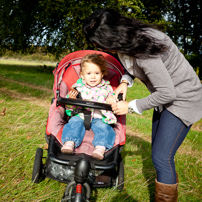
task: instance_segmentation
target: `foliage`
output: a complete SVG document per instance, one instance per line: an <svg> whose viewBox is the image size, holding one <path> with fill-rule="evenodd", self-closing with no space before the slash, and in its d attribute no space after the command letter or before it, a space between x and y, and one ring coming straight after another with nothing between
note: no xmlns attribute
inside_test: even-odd
<svg viewBox="0 0 202 202"><path fill-rule="evenodd" d="M150 0L141 0L141 1L144 6L142 13L146 16L149 23L154 23L161 24L163 23L165 14L167 13L170 7L170 0L163 0L165 1L159 0L154 0L156 1Z"/></svg>
<svg viewBox="0 0 202 202"><path fill-rule="evenodd" d="M2 58L7 59L13 59L27 61L40 61L53 62L55 63L61 60L64 56L68 54L68 51L63 50L63 51L60 55L60 57L56 57L56 55L48 52L47 47L41 47L31 46L29 50L29 52L23 53L19 51L18 52L10 50L9 50L5 48L0 49L1 54Z"/></svg>
<svg viewBox="0 0 202 202"><path fill-rule="evenodd" d="M9 0L7 1L1 0L0 15L0 43L2 47L6 46L6 47L16 51L27 51L27 47L31 45L47 46L49 49L48 51L58 55L65 49L72 51L80 49L84 49L88 46L85 42L84 37L82 34L82 25L86 17L95 10L101 8L114 8L133 17L141 16L141 9L142 5L140 0L127 1L121 0L117 1L113 0L90 1L90 3L86 1L72 0L67 1L63 0L24 0L20 1L16 0L15 1Z"/></svg>
<svg viewBox="0 0 202 202"><path fill-rule="evenodd" d="M199 70L199 78L202 79L202 63L201 59L195 59L197 58L201 58L202 56L202 48L201 44L202 38L202 25L201 21L202 15L201 5L202 5L200 0L172 0L171 2L169 11L166 16L169 23L169 25L166 30L168 34L177 45L179 48L183 50L184 55L187 55L188 60L192 64L195 69L198 68ZM194 59L195 57L194 62L193 61L193 57ZM188 59L190 58L191 60Z"/></svg>
<svg viewBox="0 0 202 202"><path fill-rule="evenodd" d="M178 46L183 48L184 54L188 54L192 53L197 54L202 54L201 39L202 41L202 30L201 17L202 13L201 8L201 1L199 0L174 0L172 1L171 2L171 8L167 15L168 20L171 24L172 25L168 27L167 31L174 41Z"/></svg>
<svg viewBox="0 0 202 202"><path fill-rule="evenodd" d="M22 50L26 50L27 47L30 42L31 38L33 35L37 25L36 19L35 17L38 11L37 9L38 1L39 0L30 0L32 1L23 0L17 1L19 0L1 0L0 7L0 43L3 47L4 46L12 48L13 51Z"/></svg>
<svg viewBox="0 0 202 202"><path fill-rule="evenodd" d="M201 80L202 80L202 67L201 69L202 60L201 56L197 54L193 54L189 55L186 54L185 56L186 58L189 62L194 68L194 69Z"/></svg>

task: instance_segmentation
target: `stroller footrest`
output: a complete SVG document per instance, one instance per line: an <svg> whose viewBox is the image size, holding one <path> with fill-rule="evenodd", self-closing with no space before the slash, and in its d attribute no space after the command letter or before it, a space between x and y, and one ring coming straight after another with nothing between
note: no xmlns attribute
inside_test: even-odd
<svg viewBox="0 0 202 202"><path fill-rule="evenodd" d="M56 163L57 163L61 164L66 165L76 166L76 162L73 163L73 165L70 164L72 163L68 160L64 160L57 158L54 154L50 153L49 156L50 160ZM105 170L112 169L116 167L116 164L114 163L112 163L108 165L100 165L94 164L93 169Z"/></svg>

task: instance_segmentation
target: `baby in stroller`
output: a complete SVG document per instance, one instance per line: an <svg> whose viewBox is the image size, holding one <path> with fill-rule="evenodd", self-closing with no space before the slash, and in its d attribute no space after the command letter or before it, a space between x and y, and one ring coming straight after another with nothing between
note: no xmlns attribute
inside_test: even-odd
<svg viewBox="0 0 202 202"><path fill-rule="evenodd" d="M108 72L104 56L100 54L88 54L82 58L81 63L81 67L80 74L81 78L77 80L76 84L73 85L67 97L70 98L76 99L79 92L81 98L85 100L97 101L98 102L111 104L115 102L114 94L112 88L109 84L109 81L105 81L102 76L107 76ZM90 126L94 134L94 139L92 143L95 148L92 154L92 157L99 160L103 160L105 150L109 150L113 147L116 135L114 130L111 124L116 124L117 120L114 114L110 111L94 109L88 109L91 113L91 122ZM67 107L66 111L67 115L71 116L68 123L66 123L63 129L62 136L62 140L63 146L60 150L64 153L69 154L73 153L74 147L76 148L79 147L83 140L85 134L84 117L83 113L75 113L75 108L79 112L75 106L73 107Z"/></svg>

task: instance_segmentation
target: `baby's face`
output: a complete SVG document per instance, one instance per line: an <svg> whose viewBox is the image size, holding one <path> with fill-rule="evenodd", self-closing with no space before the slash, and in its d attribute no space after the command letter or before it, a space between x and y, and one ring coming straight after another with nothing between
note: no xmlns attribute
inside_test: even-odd
<svg viewBox="0 0 202 202"><path fill-rule="evenodd" d="M82 70L81 74L80 72L81 78L85 80L86 84L92 87L95 87L96 86L101 82L103 75L100 69L100 67L95 64L86 62L85 64L84 62L84 65L82 69Z"/></svg>

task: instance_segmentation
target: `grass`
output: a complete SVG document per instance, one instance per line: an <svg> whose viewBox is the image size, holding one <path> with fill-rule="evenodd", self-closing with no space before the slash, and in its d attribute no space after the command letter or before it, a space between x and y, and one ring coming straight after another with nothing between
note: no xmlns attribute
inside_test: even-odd
<svg viewBox="0 0 202 202"><path fill-rule="evenodd" d="M47 117L50 105L50 101L53 96L52 90L53 80L53 76L46 67L44 71L44 65L48 66L49 64L15 64L3 62L0 66L0 148L1 155L0 162L0 201L15 201L19 202L24 201L49 201L60 201L64 192L66 185L62 183L47 178L39 184L33 184L31 181L32 170L36 149L39 147L43 148L45 144L45 140L44 136ZM124 159L125 175L125 186L123 192L117 192L111 188L93 189L91 196L91 201L97 201L102 202L106 201L115 202L148 202L154 200L154 187L155 171L151 159L151 147L150 143L151 135L151 124L152 110L148 110L141 115L127 115L127 140L122 155ZM176 167L179 174L180 185L179 188L179 202L185 202L190 201L197 202L202 201L202 176L201 172L202 162L202 119L194 125L179 150L176 156ZM129 101L133 99L133 93L135 88L135 98L140 98L150 94L141 82L136 81L132 89L129 88L127 98ZM47 153L44 149L44 157Z"/></svg>

